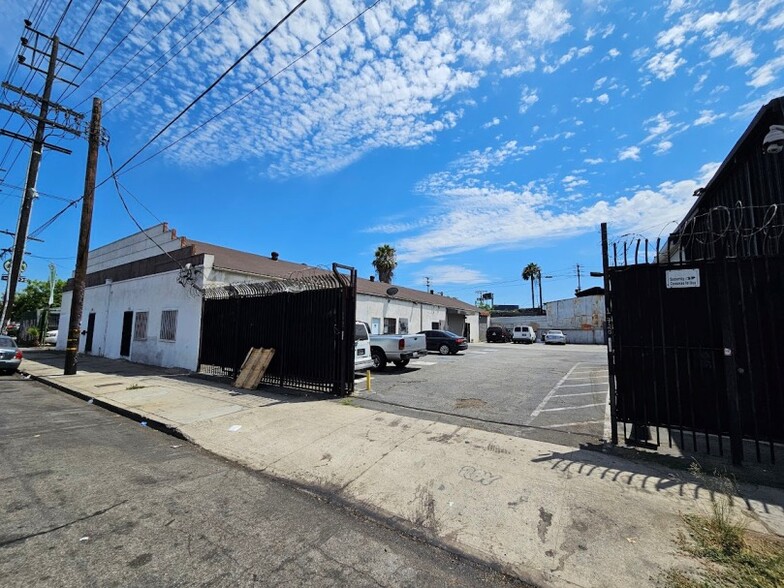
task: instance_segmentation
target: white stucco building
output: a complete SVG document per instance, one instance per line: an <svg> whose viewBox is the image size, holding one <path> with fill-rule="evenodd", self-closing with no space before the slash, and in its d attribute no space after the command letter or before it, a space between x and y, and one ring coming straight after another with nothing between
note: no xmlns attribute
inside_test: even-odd
<svg viewBox="0 0 784 588"><path fill-rule="evenodd" d="M200 289L213 285L304 277L325 270L282 260L274 252L268 257L226 248L177 236L176 232L164 223L93 250L89 253L79 352L112 358L124 358L135 362L194 370L198 367L202 308ZM467 335L475 342L480 332L480 309L456 299L374 281L358 278L356 313L357 320L368 322L373 333L414 333L425 329L440 328ZM72 296L70 281L63 294L57 348L65 349Z"/></svg>

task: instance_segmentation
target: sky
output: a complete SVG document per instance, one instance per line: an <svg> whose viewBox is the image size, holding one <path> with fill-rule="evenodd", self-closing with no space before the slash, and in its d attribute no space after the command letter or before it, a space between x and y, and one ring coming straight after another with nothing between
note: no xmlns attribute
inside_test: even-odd
<svg viewBox="0 0 784 588"><path fill-rule="evenodd" d="M314 265L347 264L369 278L375 248L388 243L398 251L394 284L440 292L473 303L479 291L493 292L495 304L531 305L531 286L520 278L522 270L531 261L542 267L544 301L573 296L580 264L583 288L602 284L587 273L601 270L600 223L608 222L611 239L666 236L694 203L693 191L705 185L757 112L767 101L784 93L784 0L729 1L675 0L632 2L617 0L309 0L134 159L129 159L262 38L296 3L292 0L170 0L94 1L39 0L23 9L15 0L0 0L0 71L10 83L40 93L43 79L14 64L25 17L84 52L61 54L82 71L63 66L59 76L80 84L75 88L57 81L52 96L61 105L89 116L93 95L103 99L103 126L110 140L100 156L91 245L95 248L137 231L166 220L182 236L264 255L277 250L282 259ZM76 205L49 221L84 190L86 141L55 135L48 140L73 150L71 156L45 150L29 227L40 240L28 243L27 277L46 280L51 262L62 279L73 273L80 211ZM14 231L30 148L0 136L0 229ZM33 134L18 116L0 112L1 127ZM130 214L124 208L111 177L109 153ZM13 92L1 91L0 101L21 102ZM0 234L0 248L11 247L11 238Z"/></svg>

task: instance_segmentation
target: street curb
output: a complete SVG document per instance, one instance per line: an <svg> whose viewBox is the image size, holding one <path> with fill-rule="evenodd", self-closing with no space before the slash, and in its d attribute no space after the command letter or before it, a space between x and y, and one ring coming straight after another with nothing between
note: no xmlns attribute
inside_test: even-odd
<svg viewBox="0 0 784 588"><path fill-rule="evenodd" d="M92 400L93 405L137 422L146 421L147 427L187 442L217 458L223 460L257 476L265 478L309 494L316 498L381 526L395 531L410 539L432 546L446 553L534 587L543 587L547 586L529 575L496 560L490 560L446 542L427 530L416 526L411 522L358 501L345 498L340 493L343 489L331 490L326 487L304 483L275 475L263 470L256 469L235 459L227 457L205 448L188 437L175 427L106 402L43 377L19 370L33 380L84 401Z"/></svg>
<svg viewBox="0 0 784 588"><path fill-rule="evenodd" d="M174 437L181 440L188 440L177 428L157 420L142 415L133 411L120 407L58 383L44 377L39 376L19 370L33 380L65 393L81 400L88 401L92 400L91 404L139 423L146 422L145 426Z"/></svg>

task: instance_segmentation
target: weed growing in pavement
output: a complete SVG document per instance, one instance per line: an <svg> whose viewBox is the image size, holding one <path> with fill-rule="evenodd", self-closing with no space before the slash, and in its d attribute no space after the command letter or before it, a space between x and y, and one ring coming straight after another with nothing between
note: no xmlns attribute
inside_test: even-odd
<svg viewBox="0 0 784 588"><path fill-rule="evenodd" d="M350 406L354 406L354 399L350 397L345 397L341 399L340 403L343 405Z"/></svg>
<svg viewBox="0 0 784 588"><path fill-rule="evenodd" d="M737 483L726 472L715 471L712 476L704 473L696 461L690 468L691 472L700 479L712 494L711 512L707 515L682 515L687 530L679 532L677 542L682 551L697 558L704 566L700 572L668 571L663 578L665 585L677 588L778 588L784 585L784 541L776 537L762 535L748 531L746 523L734 510L734 497L737 493Z"/></svg>
<svg viewBox="0 0 784 588"><path fill-rule="evenodd" d="M145 388L145 386L137 384L132 384L125 389L128 390L136 390Z"/></svg>

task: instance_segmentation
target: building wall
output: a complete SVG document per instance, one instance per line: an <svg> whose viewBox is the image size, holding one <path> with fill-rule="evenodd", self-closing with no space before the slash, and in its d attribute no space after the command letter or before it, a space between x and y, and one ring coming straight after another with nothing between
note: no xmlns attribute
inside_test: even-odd
<svg viewBox="0 0 784 588"><path fill-rule="evenodd" d="M174 230L169 230L165 223L163 223L146 230L146 234L138 233L121 239L90 251L87 272L92 273L108 268L159 255L162 249L168 252L178 249L182 246Z"/></svg>
<svg viewBox="0 0 784 588"><path fill-rule="evenodd" d="M175 281L179 273L175 271L92 287L86 289L81 326L82 331L87 330L89 313L96 313L91 354L111 358L121 358L120 351L124 312L134 311L134 328L137 312L148 312L147 339L142 341L134 340L132 331L129 361L167 367L180 367L193 370L197 368L200 337L201 298ZM63 292L62 309L56 349L65 349L72 296L72 291ZM175 341L159 340L162 310L178 310ZM86 336L80 335L79 353L84 353Z"/></svg>
<svg viewBox="0 0 784 588"><path fill-rule="evenodd" d="M431 328L433 322L437 322L441 325L445 325L446 319L446 307L416 303L408 301L385 298L363 294L357 294L356 317L358 321L363 321L372 326L372 318L380 318L382 329L384 318L395 318L397 322L397 331L400 332L400 318L408 319L408 333L414 333Z"/></svg>
<svg viewBox="0 0 784 588"><path fill-rule="evenodd" d="M578 297L545 303L546 316L516 317L493 317L490 322L493 326L505 326L511 330L515 325L528 325L533 327L539 340L544 332L549 329L561 329L567 337L567 342L579 344L604 344L605 304L603 295Z"/></svg>

